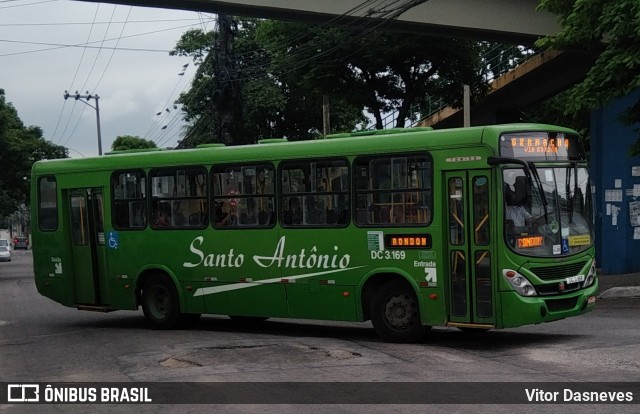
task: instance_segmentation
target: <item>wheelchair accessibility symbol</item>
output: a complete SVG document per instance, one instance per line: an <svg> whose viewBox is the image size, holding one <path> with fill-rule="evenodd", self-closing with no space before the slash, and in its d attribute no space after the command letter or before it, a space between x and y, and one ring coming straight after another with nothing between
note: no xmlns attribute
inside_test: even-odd
<svg viewBox="0 0 640 414"><path fill-rule="evenodd" d="M119 233L114 231L112 231L108 233L108 247L111 249L118 249L119 245Z"/></svg>

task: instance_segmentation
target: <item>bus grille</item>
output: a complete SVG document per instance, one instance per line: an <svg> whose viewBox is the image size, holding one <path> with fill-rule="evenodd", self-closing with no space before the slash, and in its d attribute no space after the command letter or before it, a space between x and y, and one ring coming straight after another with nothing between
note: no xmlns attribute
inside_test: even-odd
<svg viewBox="0 0 640 414"><path fill-rule="evenodd" d="M542 285L536 285L535 287L539 295L551 295L564 294L580 289L582 282L577 283L569 284L563 284L562 291L559 283L548 284Z"/></svg>
<svg viewBox="0 0 640 414"><path fill-rule="evenodd" d="M543 280L547 280L564 279L568 277L578 275L583 268L586 264L586 261L581 262L563 265L552 267L534 268L530 269L536 276Z"/></svg>
<svg viewBox="0 0 640 414"><path fill-rule="evenodd" d="M576 295L576 297L563 299L551 299L545 300L546 305L549 311L551 312L568 310L574 308L576 305L578 298Z"/></svg>

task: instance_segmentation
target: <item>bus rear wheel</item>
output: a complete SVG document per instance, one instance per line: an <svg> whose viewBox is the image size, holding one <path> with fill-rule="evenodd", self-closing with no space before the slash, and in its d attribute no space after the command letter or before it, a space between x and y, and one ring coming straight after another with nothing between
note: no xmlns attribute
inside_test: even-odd
<svg viewBox="0 0 640 414"><path fill-rule="evenodd" d="M417 342L424 336L429 327L422 325L420 315L418 302L414 291L408 286L402 283L394 282L389 282L380 287L375 294L371 303L370 315L375 330L379 336L386 340L393 342Z"/></svg>
<svg viewBox="0 0 640 414"><path fill-rule="evenodd" d="M154 329L175 329L180 323L181 317L179 301L176 289L171 279L164 275L157 274L150 277L144 284L142 294L142 306L145 317Z"/></svg>

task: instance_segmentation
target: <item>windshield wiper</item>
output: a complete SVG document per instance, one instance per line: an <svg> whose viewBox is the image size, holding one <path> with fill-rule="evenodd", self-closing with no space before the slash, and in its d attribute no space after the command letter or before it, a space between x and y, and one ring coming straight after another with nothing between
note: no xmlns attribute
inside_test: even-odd
<svg viewBox="0 0 640 414"><path fill-rule="evenodd" d="M570 186L571 176L571 169L569 166L565 174L565 190L567 195L568 209L568 213L569 223L572 224L573 222L572 218L573 218L574 197L571 196L571 190ZM577 185L577 171L574 171L575 176L574 179ZM572 163L574 170L576 167L576 163ZM574 196L577 194L574 188Z"/></svg>
<svg viewBox="0 0 640 414"><path fill-rule="evenodd" d="M536 183L541 199L544 210L545 224L548 224L548 203L546 197L539 174L537 168L534 163L529 163L529 168L532 172L532 174L535 179Z"/></svg>

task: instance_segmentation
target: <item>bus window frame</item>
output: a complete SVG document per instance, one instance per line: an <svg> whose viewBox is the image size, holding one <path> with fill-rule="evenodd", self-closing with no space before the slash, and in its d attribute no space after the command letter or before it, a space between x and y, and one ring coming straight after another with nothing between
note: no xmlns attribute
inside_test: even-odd
<svg viewBox="0 0 640 414"><path fill-rule="evenodd" d="M119 231L141 231L146 229L149 225L149 210L148 193L150 185L149 184L147 171L141 168L135 168L133 169L116 169L111 173L109 181L109 190L111 202L111 212L110 217L113 228ZM145 179L144 189L145 193L143 198L135 199L116 199L113 183L114 177L123 173L141 173L141 177ZM144 226L138 227L121 227L115 218L116 207L115 205L118 200L128 200L130 202L134 200L142 201L145 208L145 213L146 217Z"/></svg>
<svg viewBox="0 0 640 414"><path fill-rule="evenodd" d="M425 207L429 212L429 220L423 223L391 223L393 222L363 223L359 222L357 215L358 212L357 205L359 195L364 194L378 194L381 190L359 190L356 184L357 176L355 172L352 175L353 200L352 205L353 223L360 228L376 228L380 227L389 228L393 228L397 227L404 228L408 228L429 227L433 222L435 213L434 210L434 179L435 165L432 154L429 151L422 150L418 151L395 153L369 154L359 155L352 160L352 172L356 169L358 162L362 160L367 160L367 169L372 160L399 158L415 158L424 157L430 165L428 186L417 189L404 189L396 191L405 193L414 192L424 192L429 193L428 202ZM393 191L389 191L389 195L393 195ZM368 169L368 175L372 171Z"/></svg>
<svg viewBox="0 0 640 414"><path fill-rule="evenodd" d="M38 230L44 232L54 232L58 230L60 221L58 215L59 211L60 201L58 195L58 189L57 180L55 175L49 174L51 175L45 175L38 178L37 193L38 207ZM41 184L43 180L49 179L50 178L53 180L54 186L53 192L55 196L55 205L53 217L55 218L55 226L50 227L46 228L42 227L42 221L43 217L42 212L42 201L43 201Z"/></svg>
<svg viewBox="0 0 640 414"><path fill-rule="evenodd" d="M210 218L210 225L216 230L239 230L272 229L275 227L278 217L278 207L277 184L278 177L277 172L277 167L273 162L265 161L258 161L254 162L248 162L234 163L230 162L211 165L208 178L209 184L207 189L210 196L210 205L208 211ZM273 215L271 220L265 225L255 224L228 225L216 223L215 217L216 199L241 199L258 198L257 194L238 194L216 195L214 185L214 180L213 175L217 173L224 173L225 168L241 169L247 167L251 167L255 168L257 173L260 168L266 168L273 173L273 192L265 196L273 198Z"/></svg>
<svg viewBox="0 0 640 414"><path fill-rule="evenodd" d="M343 216L347 218L344 223L340 223L339 217L335 224L287 224L284 219L285 207L289 206L283 202L285 197L290 198L295 197L302 198L308 196L329 195L325 193L333 193L336 195L345 195L350 198L353 198L352 177L352 166L349 159L342 156L330 157L307 158L293 158L280 160L278 164L277 196L279 209L277 213L280 226L285 229L334 229L345 228L349 226L351 222L352 208L353 202L349 200L346 204L348 212ZM335 162L335 161L342 162L347 169L347 175L346 182L348 187L346 191L336 192L321 192L308 190L303 192L289 192L285 194L283 190L283 179L284 175L283 171L286 166L307 164L309 168L312 162L318 163Z"/></svg>
<svg viewBox="0 0 640 414"><path fill-rule="evenodd" d="M206 166L199 164L189 165L167 165L150 168L147 173L147 224L151 229L164 231L167 230L202 230L208 228L209 224L209 207L210 203L209 190L209 171ZM181 170L201 170L204 180L204 197L198 196L185 196L153 197L153 178L166 176L177 177L177 172ZM201 224L197 226L186 225L178 225L170 224L166 226L155 225L152 219L155 215L156 209L153 205L158 205L167 203L172 207L173 201L190 200L204 200L206 205L204 210L205 218ZM173 175L162 175L161 172L173 172ZM185 223L188 223L189 219L184 217Z"/></svg>

